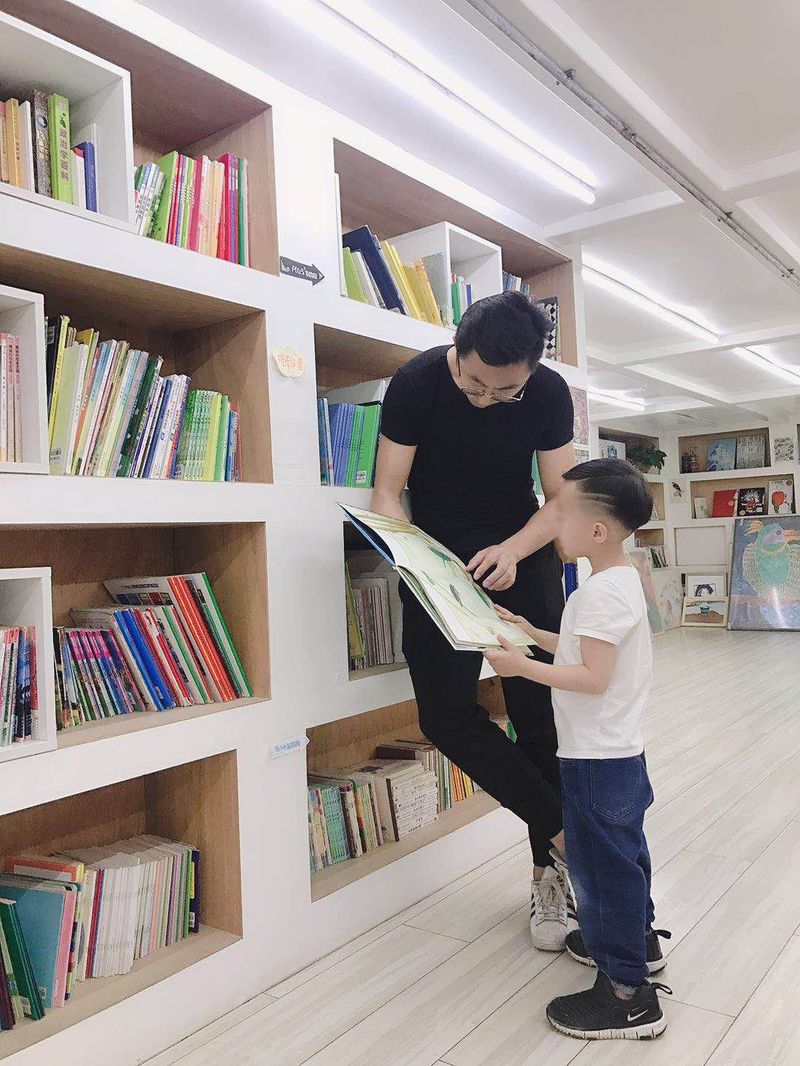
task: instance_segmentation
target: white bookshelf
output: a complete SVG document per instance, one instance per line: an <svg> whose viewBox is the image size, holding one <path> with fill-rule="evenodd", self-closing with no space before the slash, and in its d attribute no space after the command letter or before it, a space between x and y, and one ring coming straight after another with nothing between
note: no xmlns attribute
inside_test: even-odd
<svg viewBox="0 0 800 1066"><path fill-rule="evenodd" d="M0 331L17 335L20 339L20 378L22 441L22 460L15 462L0 462L0 473L47 473L49 469L47 426L44 316L43 298L38 294L0 284Z"/></svg>
<svg viewBox="0 0 800 1066"><path fill-rule="evenodd" d="M85 218L109 222L132 230L133 208L133 146L130 89L130 78L128 72L86 51L0 11L0 53L3 57L3 91L7 96L27 97L36 89L65 96L70 101L70 129L72 146L86 139L96 139L98 199L98 212L93 212L1 182L2 193Z"/></svg>
<svg viewBox="0 0 800 1066"><path fill-rule="evenodd" d="M48 567L34 568L12 568L0 569L0 626L34 626L36 633L36 670L38 697L38 708L33 711L33 739L15 743L0 748L0 762L4 763L52 750L56 743L56 728L54 694L53 658L51 634L52 630L51 575Z"/></svg>

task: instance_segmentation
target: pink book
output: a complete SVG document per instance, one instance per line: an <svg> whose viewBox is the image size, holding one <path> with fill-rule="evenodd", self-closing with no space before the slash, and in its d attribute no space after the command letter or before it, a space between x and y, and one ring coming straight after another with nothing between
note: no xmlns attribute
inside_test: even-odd
<svg viewBox="0 0 800 1066"><path fill-rule="evenodd" d="M65 891L65 897L62 923L53 994L53 1006L58 1007L64 1006L66 995L67 979L69 968L75 913L77 894L77 889L70 889Z"/></svg>
<svg viewBox="0 0 800 1066"><path fill-rule="evenodd" d="M217 161L222 164L224 171L222 182L222 204L219 227L219 235L217 249L217 258L229 259L229 241L230 191L230 177L227 156L223 156Z"/></svg>
<svg viewBox="0 0 800 1066"><path fill-rule="evenodd" d="M198 252L200 241L201 204L203 186L205 181L207 158L203 157L195 161L194 192L192 203L192 211L190 221L187 248Z"/></svg>

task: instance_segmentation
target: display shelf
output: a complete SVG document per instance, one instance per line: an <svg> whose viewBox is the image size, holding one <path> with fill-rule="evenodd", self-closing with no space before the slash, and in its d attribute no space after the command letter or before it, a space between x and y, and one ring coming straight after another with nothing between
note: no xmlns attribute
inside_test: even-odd
<svg viewBox="0 0 800 1066"><path fill-rule="evenodd" d="M769 487L771 482L780 481L788 481L792 484L793 496L792 514L796 509L795 481L793 472L784 473L770 469L767 476L755 476L749 471L744 470L739 473L731 472L719 472L727 476L720 477L700 478L693 475L690 485L692 516L694 516L694 500L705 499L709 515L713 514L713 503L714 493L720 491L749 488L763 488L766 506L769 511ZM704 521L693 517L693 522Z"/></svg>
<svg viewBox="0 0 800 1066"><path fill-rule="evenodd" d="M793 471L792 464L783 463L775 466L699 472L682 475L691 484L699 482L714 481L745 480L754 477L766 477L775 480L791 475Z"/></svg>
<svg viewBox="0 0 800 1066"><path fill-rule="evenodd" d="M737 441L745 437L761 437L764 441L764 452L767 468L771 461L770 432L768 428L762 426L754 428L735 430L722 430L712 433L678 437L677 442L679 462L682 468L682 457L687 453L692 452L696 455L698 471L684 471L691 476L704 473L715 473L706 469L708 465L708 446L711 441L729 439L733 438ZM722 471L721 473L735 473L738 471Z"/></svg>
<svg viewBox="0 0 800 1066"><path fill-rule="evenodd" d="M91 127L96 127L98 180L98 212L89 211L31 191L0 183L0 194L23 199L40 206L67 212L91 221L109 221L132 230L133 206L130 80L127 71L75 45L0 11L0 52L3 56L3 90L6 97L15 96L22 100L30 97L34 89L65 96L70 101L70 128L72 145L88 139ZM18 14L28 17L30 4L20 4Z"/></svg>
<svg viewBox="0 0 800 1066"><path fill-rule="evenodd" d="M97 846L142 833L150 833L193 844L200 852L201 932L138 961L128 975L78 982L75 993L63 1008L49 1010L41 1022L25 1021L0 1036L0 1058L8 1057L104 1010L231 945L242 937L241 867L239 851L237 753L229 751L0 816L0 856L31 850L48 853L62 849Z"/></svg>
<svg viewBox="0 0 800 1066"><path fill-rule="evenodd" d="M20 380L22 457L20 461L0 461L0 473L47 473L49 466L46 404L44 310L42 296L37 293L0 285L0 331L18 336L20 340Z"/></svg>
<svg viewBox="0 0 800 1066"><path fill-rule="evenodd" d="M52 644L49 638L52 611L51 600L51 573L48 567L22 567L0 569L0 626L34 626L36 634L36 672L38 699L38 709L33 710L33 737L29 740L0 747L0 763L41 753L54 749L56 742L56 726L53 684L53 659Z"/></svg>

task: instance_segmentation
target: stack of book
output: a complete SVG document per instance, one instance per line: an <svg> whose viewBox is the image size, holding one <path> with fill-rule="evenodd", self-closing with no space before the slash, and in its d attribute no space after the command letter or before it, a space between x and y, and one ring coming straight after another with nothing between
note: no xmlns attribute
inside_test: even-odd
<svg viewBox="0 0 800 1066"><path fill-rule="evenodd" d="M249 267L249 205L247 160L227 153L216 161L204 156L196 160L174 151L154 163L150 162L138 167L135 176L136 227L138 232L158 240Z"/></svg>
<svg viewBox="0 0 800 1066"><path fill-rule="evenodd" d="M4 1030L25 1018L40 1020L48 1009L63 1007L72 996L78 981L128 973L136 962L161 947L172 945L199 930L199 852L194 846L144 834L105 846L70 850L51 855L29 854L5 858L0 876L0 1021Z"/></svg>
<svg viewBox="0 0 800 1066"><path fill-rule="evenodd" d="M53 634L57 727L63 728L140 711L161 711L173 708L224 702L252 696L253 691L231 638L206 573L177 576L110 580L104 584L117 605L71 611L74 627L56 627Z"/></svg>
<svg viewBox="0 0 800 1066"><path fill-rule="evenodd" d="M330 391L318 400L318 420L321 484L334 486L373 487L383 401L388 383L387 378Z"/></svg>
<svg viewBox="0 0 800 1066"><path fill-rule="evenodd" d="M366 225L343 235L343 276L348 297L371 305L396 311L436 325L452 325L450 306L450 295L439 283L439 279L445 277L443 252L416 259L409 265L402 262L395 246L390 241L379 241Z"/></svg>
<svg viewBox="0 0 800 1066"><path fill-rule="evenodd" d="M0 461L17 462L22 461L22 436L21 365L20 338L10 333L0 332Z"/></svg>
<svg viewBox="0 0 800 1066"><path fill-rule="evenodd" d="M531 287L529 283L525 281L520 277L503 270L503 291L511 291L520 292L527 297L531 298Z"/></svg>
<svg viewBox="0 0 800 1066"><path fill-rule="evenodd" d="M667 568L668 564L666 554L666 550L664 545L655 545L644 543L638 536L634 538L636 548L643 548L648 551L651 564L653 569L660 569Z"/></svg>
<svg viewBox="0 0 800 1066"><path fill-rule="evenodd" d="M34 626L0 626L0 747L31 740L36 733L38 705L38 690L36 670L36 630Z"/></svg>
<svg viewBox="0 0 800 1066"><path fill-rule="evenodd" d="M391 760L415 760L421 763L425 769L436 774L437 783L438 811L442 812L451 809L454 804L472 796L480 788L469 777L430 742L422 739L399 740L377 747L375 754L376 758Z"/></svg>
<svg viewBox="0 0 800 1066"><path fill-rule="evenodd" d="M98 208L96 142L96 131L93 123L89 128L90 136L73 145L70 126L69 99L59 94L48 94L38 89L33 91L31 100L18 101L15 97L0 103L0 180L14 186L96 212Z"/></svg>
<svg viewBox="0 0 800 1066"><path fill-rule="evenodd" d="M399 594L399 578L395 570L375 552L365 550L351 553L346 563L345 579L347 606L348 643L351 670L356 671L403 662L402 647L402 606Z"/></svg>
<svg viewBox="0 0 800 1066"><path fill-rule="evenodd" d="M241 479L241 452L238 405L222 394L206 390L190 390L190 378L185 375L160 376L163 360L131 346L126 341L100 340L99 330L90 328L77 332L64 315L47 318L46 362L50 472L54 474L217 481L236 481Z"/></svg>

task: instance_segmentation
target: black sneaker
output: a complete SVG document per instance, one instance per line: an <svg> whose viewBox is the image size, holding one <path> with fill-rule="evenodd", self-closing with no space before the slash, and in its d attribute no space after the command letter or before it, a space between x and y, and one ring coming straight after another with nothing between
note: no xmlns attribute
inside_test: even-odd
<svg viewBox="0 0 800 1066"><path fill-rule="evenodd" d="M671 995L671 990L664 985L646 982L628 999L621 999L616 995L610 977L599 971L594 987L583 992L559 997L549 1003L546 1010L548 1020L555 1029L567 1035L582 1039L652 1039L661 1034L668 1026L658 999L657 989Z"/></svg>
<svg viewBox="0 0 800 1066"><path fill-rule="evenodd" d="M646 958L649 974L654 975L663 971L667 964L662 951L659 938L671 939L671 931L651 929L646 933ZM593 967L597 964L588 953L580 930L573 930L568 933L565 942L566 949L570 956L578 962L584 965Z"/></svg>

